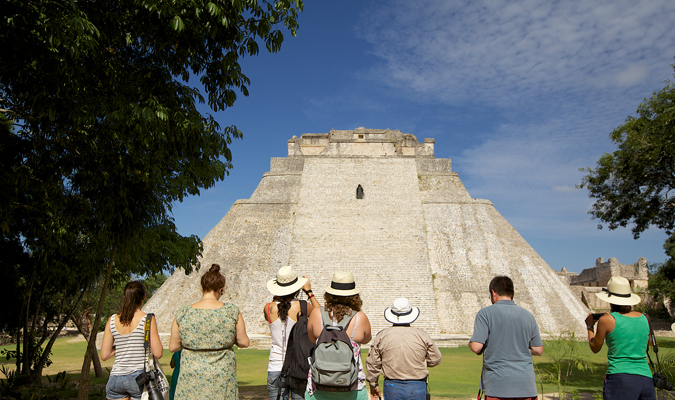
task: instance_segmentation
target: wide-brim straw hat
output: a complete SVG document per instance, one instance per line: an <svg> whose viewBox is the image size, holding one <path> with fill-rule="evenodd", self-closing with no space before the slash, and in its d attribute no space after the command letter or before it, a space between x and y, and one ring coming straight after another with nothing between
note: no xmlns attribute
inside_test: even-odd
<svg viewBox="0 0 675 400"><path fill-rule="evenodd" d="M294 293L301 289L308 280L307 278L299 277L292 266L285 266L278 270L276 279L274 279L267 281L267 288L274 296L286 296Z"/></svg>
<svg viewBox="0 0 675 400"><path fill-rule="evenodd" d="M625 278L618 276L614 276L609 279L607 287L602 289L603 291L595 294L599 299L611 304L620 305L626 305L630 306L638 304L641 300L639 296L631 292L631 290L629 281Z"/></svg>
<svg viewBox="0 0 675 400"><path fill-rule="evenodd" d="M330 286L325 289L327 293L338 296L349 296L354 295L360 293L356 288L354 277L351 272L341 271L336 271L333 276L331 282Z"/></svg>
<svg viewBox="0 0 675 400"><path fill-rule="evenodd" d="M385 309L384 316L387 321L395 325L411 324L413 322L419 317L420 311L418 307L412 307L409 300L406 298L397 298L391 307Z"/></svg>

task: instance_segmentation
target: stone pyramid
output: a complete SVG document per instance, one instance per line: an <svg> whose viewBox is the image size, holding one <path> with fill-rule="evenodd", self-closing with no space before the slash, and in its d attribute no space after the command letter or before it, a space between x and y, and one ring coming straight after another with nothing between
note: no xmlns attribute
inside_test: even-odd
<svg viewBox="0 0 675 400"><path fill-rule="evenodd" d="M451 171L451 160L434 158L434 139L425 139L421 144L414 135L392 130L358 128L354 130L332 130L328 133L303 135L288 140L288 157L271 159L271 166L250 199L237 201L223 218L204 239L203 270L187 275L180 269L175 272L145 306L145 311L156 312L161 332L168 335L175 311L180 307L200 300L200 276L213 263L218 263L227 280L223 301L233 302L240 308L250 334L268 335L269 331L262 312L264 304L272 299L264 284L284 265L292 265L299 274L310 277L316 295L323 305L323 292L335 270L349 270L353 273L374 333L390 325L383 319L383 311L398 297L407 297L422 311L415 324L437 338L447 334L471 334L475 312L489 304L488 283L495 275L509 275L514 281L516 302L533 313L543 333L555 334L570 330L581 332L588 310L535 251L499 213L489 200L472 199L456 173Z"/></svg>

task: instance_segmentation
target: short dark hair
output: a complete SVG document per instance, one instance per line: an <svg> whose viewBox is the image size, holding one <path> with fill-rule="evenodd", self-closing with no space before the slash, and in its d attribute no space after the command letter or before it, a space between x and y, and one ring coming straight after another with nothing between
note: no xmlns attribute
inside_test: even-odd
<svg viewBox="0 0 675 400"><path fill-rule="evenodd" d="M617 312L621 314L625 314L631 312L633 308L629 305L621 305L611 304L610 302L610 306L611 312Z"/></svg>
<svg viewBox="0 0 675 400"><path fill-rule="evenodd" d="M505 296L510 297L512 300L514 296L514 288L513 281L507 276L496 276L490 281L489 288L490 292L494 291L500 296Z"/></svg>

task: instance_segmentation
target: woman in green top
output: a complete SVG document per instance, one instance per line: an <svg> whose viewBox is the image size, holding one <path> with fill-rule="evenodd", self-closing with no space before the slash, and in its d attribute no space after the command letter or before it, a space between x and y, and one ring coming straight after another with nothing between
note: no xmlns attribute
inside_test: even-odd
<svg viewBox="0 0 675 400"><path fill-rule="evenodd" d="M622 277L614 276L608 282L608 286L595 296L611 304L611 313L603 315L597 321L590 313L586 319L590 349L597 354L606 340L608 349L608 365L603 388L603 400L611 400L656 399L651 372L646 356L650 333L649 322L643 314L632 310L631 306L640 303L640 297L632 293L628 280ZM598 322L597 332L594 331L596 321Z"/></svg>

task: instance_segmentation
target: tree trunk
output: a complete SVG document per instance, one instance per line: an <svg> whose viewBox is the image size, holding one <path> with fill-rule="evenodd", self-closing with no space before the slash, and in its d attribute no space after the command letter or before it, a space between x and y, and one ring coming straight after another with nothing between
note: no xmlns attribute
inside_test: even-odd
<svg viewBox="0 0 675 400"><path fill-rule="evenodd" d="M24 297L24 308L23 319L24 317L23 333L22 372L24 374L30 374L31 369L32 349L32 338L30 337L29 326L30 305L33 287L36 278L37 268L37 263L35 263L32 275Z"/></svg>
<svg viewBox="0 0 675 400"><path fill-rule="evenodd" d="M16 339L16 376L21 375L21 364L20 360L21 350L21 330L17 328Z"/></svg>
<svg viewBox="0 0 675 400"><path fill-rule="evenodd" d="M53 346L60 333L63 329L79 304L83 297L85 291L81 289L79 296L70 308L64 313L63 307L64 307L66 300L66 293L64 290L64 295L61 302L62 305L59 314L60 321L55 331L53 331L49 341L45 347L41 357L31 374L31 381L34 383L41 383L42 372L51 352Z"/></svg>
<svg viewBox="0 0 675 400"><path fill-rule="evenodd" d="M71 320L78 330L88 342L92 329L92 324L90 310L86 309L84 314L86 317L86 323L83 323L83 319L82 316L72 316ZM101 362L96 347L92 354L92 360L94 367L95 375L98 379L103 376L103 372Z"/></svg>
<svg viewBox="0 0 675 400"><path fill-rule="evenodd" d="M78 389L78 400L88 400L89 392L89 379L91 362L95 348L96 337L105 299L107 295L107 292L115 257L117 247L116 245L112 247L109 263L107 268L105 280L103 285L101 297L98 304L94 323L92 327L83 364Z"/></svg>

